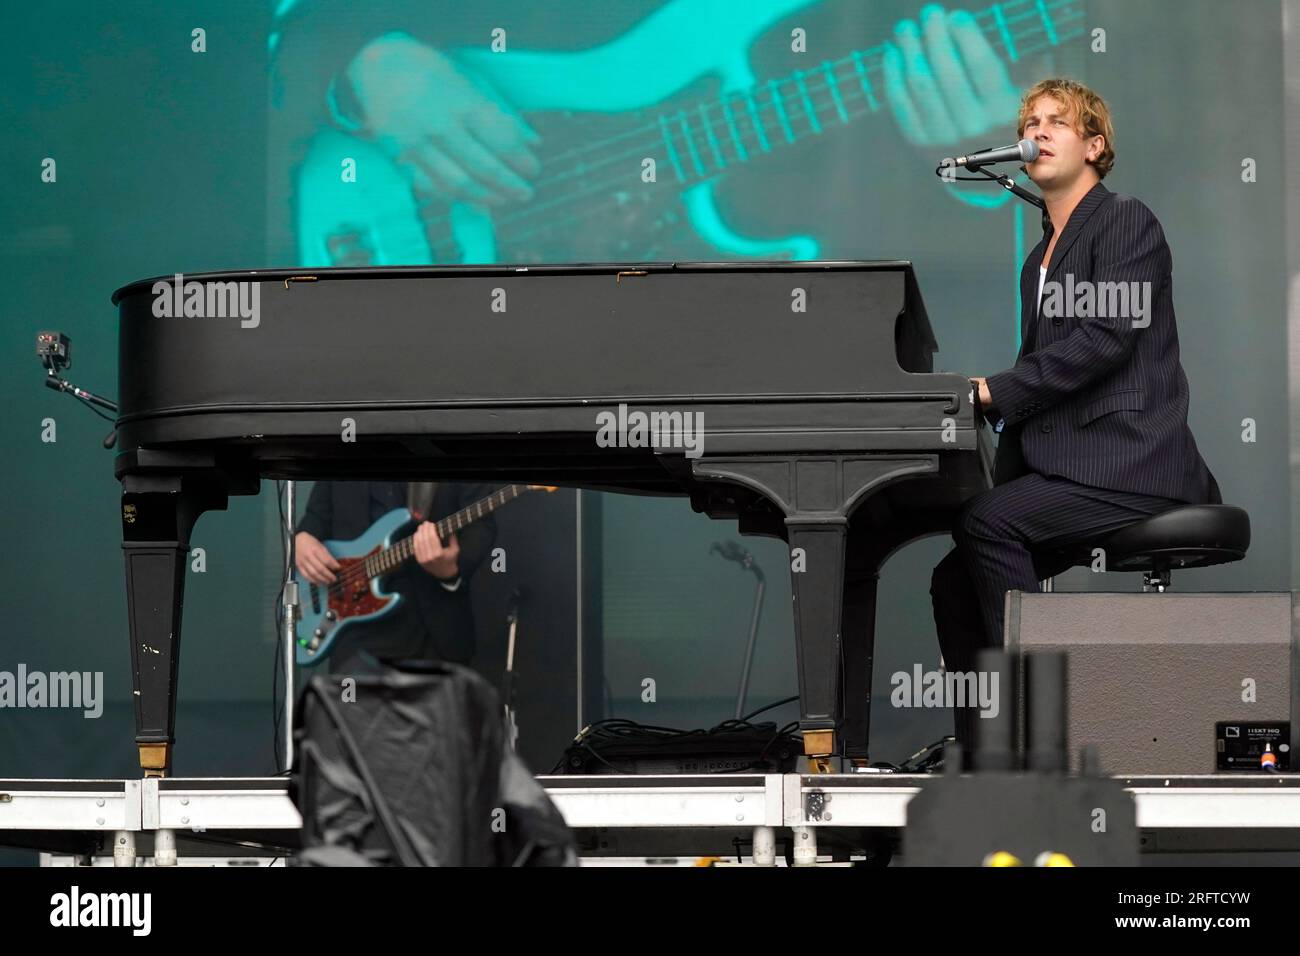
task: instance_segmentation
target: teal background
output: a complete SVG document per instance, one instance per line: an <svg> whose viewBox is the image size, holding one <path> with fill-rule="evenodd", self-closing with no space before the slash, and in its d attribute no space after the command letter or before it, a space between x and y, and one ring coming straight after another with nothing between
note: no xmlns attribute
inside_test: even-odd
<svg viewBox="0 0 1300 956"><path fill-rule="evenodd" d="M0 330L0 441L6 453L0 519L0 669L103 670L109 706L97 722L63 711L0 711L0 776L135 775L123 577L112 453L99 446L109 425L42 385L32 343L38 329L65 330L73 339L72 381L111 397L116 387L116 319L108 295L127 281L158 274L298 264L289 207L298 139L315 120L286 112L293 100L273 74L267 39L277 28L270 5L244 0L228 3L6 5L0 39L0 91L6 134L0 161L0 260L5 299ZM1085 43L1013 66L1010 77L1020 87L1058 70L1090 84L1108 99L1116 119L1118 162L1106 186L1142 198L1159 216L1172 248L1183 359L1192 387L1191 425L1226 498L1252 511L1255 543L1241 564L1177 575L1181 589L1282 590L1294 584L1286 367L1284 182L1283 103L1280 7L1274 0L1129 3L1097 0L1083 5L1087 23L1107 29L1108 52L1092 54ZM940 349L936 367L982 375L1009 365L1016 349L1016 272L1039 232L1035 212L1005 203L987 209L950 194L932 175L939 156L1015 140L1011 124L948 144L913 145L887 110L735 170L717 185L718 208L734 230L755 235L811 235L822 257L913 259ZM669 725L706 726L730 716L753 592L751 578L707 552L712 542L736 537L734 526L694 515L684 501L603 496L599 576L603 611L592 626L603 647L605 714ZM258 498L232 498L231 510L202 518L192 540L206 551L207 572L188 577L178 722L177 774L271 772L272 602L280 558L272 490ZM875 728L878 759L897 760L949 730L947 714L889 709L888 674L939 663L928 599L929 572L950 543L935 537L903 549L883 573L877 638ZM563 52L606 42L659 7L653 3L576 3L434 4L459 45L501 21L523 47ZM753 41L750 66L761 79L877 44L919 3L810 2ZM745 540L768 574L769 587L749 699L753 708L796 692L787 559L779 541ZM1063 589L1133 589L1136 579L1074 571L1057 581ZM539 259L587 259L589 236L576 232L571 246L537 248ZM705 258L694 241L656 249L659 258ZM799 24L810 34L806 61L789 52L789 30ZM1242 157L1258 161L1258 183L1240 181ZM207 30L207 53L190 52L190 30ZM41 182L41 160L57 159L58 182ZM538 753L558 755L565 739L532 742ZM656 680L657 702L640 701L645 677ZM45 418L57 422L57 443L41 442ZM1257 422L1258 441L1241 441L1244 418ZM736 0L737 29L753 7ZM789 704L773 714L781 723L798 715ZM656 56L685 55L677 43Z"/></svg>

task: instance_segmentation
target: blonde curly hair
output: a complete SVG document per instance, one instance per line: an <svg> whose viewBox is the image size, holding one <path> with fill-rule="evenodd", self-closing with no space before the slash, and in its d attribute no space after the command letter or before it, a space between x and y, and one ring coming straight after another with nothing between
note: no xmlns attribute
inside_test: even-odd
<svg viewBox="0 0 1300 956"><path fill-rule="evenodd" d="M1072 118L1074 129L1085 139L1100 135L1104 140L1102 152L1093 165L1100 178L1104 179L1115 165L1114 132L1109 108L1103 99L1089 88L1075 81L1064 78L1050 78L1037 83L1026 92L1022 100L1018 120L1018 136L1023 136L1025 125L1033 105L1042 96L1052 96L1066 106Z"/></svg>

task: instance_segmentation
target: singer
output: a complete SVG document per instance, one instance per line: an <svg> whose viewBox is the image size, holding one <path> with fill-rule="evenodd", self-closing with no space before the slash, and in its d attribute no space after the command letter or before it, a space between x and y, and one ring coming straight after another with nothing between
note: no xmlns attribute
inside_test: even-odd
<svg viewBox="0 0 1300 956"><path fill-rule="evenodd" d="M940 647L948 671L974 671L977 649L1002 645L1005 594L1008 590L1037 591L1039 581L1066 570L1045 551L1082 544L1183 503L1221 503L1218 485L1200 455L1188 425L1189 385L1181 364L1173 304L1172 255L1156 216L1137 199L1113 193L1101 183L1115 163L1114 134L1108 106L1094 91L1067 79L1048 79L1031 88L1022 99L1017 132L1037 144L1040 155L1024 167L1044 199L1051 224L1024 263L1020 279L1022 347L1011 369L971 380L987 418L1000 430L993 488L967 502L953 528L955 547L935 568L931 592ZM957 736L965 749L972 746L976 712L968 707L956 715ZM1059 289L1067 285L1088 294L1062 308ZM1149 290L1140 310L1116 290ZM1098 295L1130 308L1097 308Z"/></svg>

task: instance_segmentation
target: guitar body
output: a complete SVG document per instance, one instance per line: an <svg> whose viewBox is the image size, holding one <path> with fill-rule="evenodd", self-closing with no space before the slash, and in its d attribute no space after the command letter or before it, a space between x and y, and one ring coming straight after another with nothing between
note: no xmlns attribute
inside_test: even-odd
<svg viewBox="0 0 1300 956"><path fill-rule="evenodd" d="M452 54L467 73L493 88L541 134L544 146L597 142L633 144L589 170L573 169L572 151L562 170L544 164L533 199L492 212L462 203L421 205L400 169L374 144L329 128L314 136L295 182L300 261L303 266L534 262L580 259L602 261L716 257L718 253L759 258L815 259L818 244L808 235L761 240L734 233L725 223L714 202L715 175L681 188L669 162L657 162L656 183L641 182L641 157L661 154L660 124L695 109L704 95L745 91L755 85L746 52L757 35L814 0L749 0L744 23L737 22L734 0L673 0L609 43L576 53L457 51ZM342 181L344 159L356 161L356 182Z"/></svg>
<svg viewBox="0 0 1300 956"><path fill-rule="evenodd" d="M338 638L352 630L354 625L374 621L392 612L403 600L399 594L385 592L381 587L381 579L370 580L359 567L368 556L393 545L395 534L413 519L409 510L402 508L390 512L374 523L362 536L350 541L328 541L322 542L342 567L336 573L336 582L342 582L351 571L356 583L324 587L304 582L306 590L300 590L301 619L297 625L296 659L299 665L310 666L325 658Z"/></svg>

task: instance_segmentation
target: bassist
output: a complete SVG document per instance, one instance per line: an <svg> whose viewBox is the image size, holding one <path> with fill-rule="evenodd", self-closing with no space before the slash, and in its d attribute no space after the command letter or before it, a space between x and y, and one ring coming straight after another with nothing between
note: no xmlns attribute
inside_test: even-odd
<svg viewBox="0 0 1300 956"><path fill-rule="evenodd" d="M377 660L439 660L469 665L475 653L475 631L468 581L491 551L496 532L494 517L487 515L441 541L432 522L485 496L494 489L485 485L388 481L322 481L315 484L295 539L295 560L299 575L315 585L329 585L339 566L323 545L322 540L357 538L374 522L395 509L406 507L424 519L414 531L414 557L385 579L385 590L396 590L404 599L392 613L361 625L341 639L328 658L331 673L354 672Z"/></svg>

